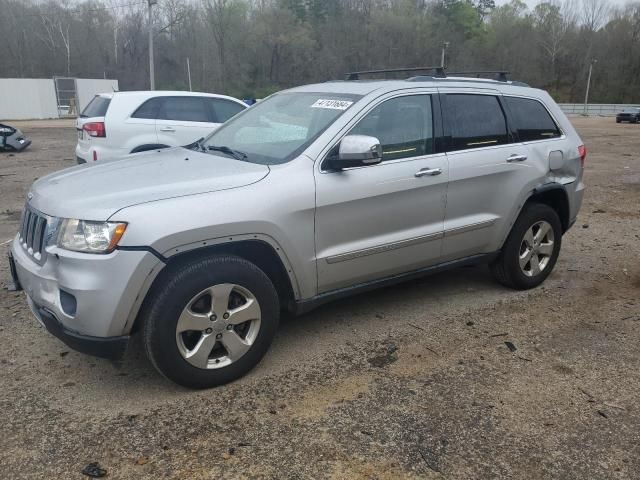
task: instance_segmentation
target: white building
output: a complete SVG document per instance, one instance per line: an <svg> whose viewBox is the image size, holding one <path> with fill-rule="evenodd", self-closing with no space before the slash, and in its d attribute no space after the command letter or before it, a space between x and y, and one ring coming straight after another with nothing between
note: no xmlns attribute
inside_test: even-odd
<svg viewBox="0 0 640 480"><path fill-rule="evenodd" d="M46 119L77 116L96 94L118 90L118 81L109 79L88 79L56 77L52 79L26 79L22 78L0 79L0 120Z"/></svg>

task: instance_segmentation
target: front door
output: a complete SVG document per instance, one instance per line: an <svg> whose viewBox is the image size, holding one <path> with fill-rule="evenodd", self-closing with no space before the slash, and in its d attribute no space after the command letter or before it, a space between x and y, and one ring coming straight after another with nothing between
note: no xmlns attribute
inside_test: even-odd
<svg viewBox="0 0 640 480"><path fill-rule="evenodd" d="M438 263L441 251L448 170L447 157L441 153L434 153L434 111L431 94L411 94L387 99L372 108L348 133L373 136L379 139L383 149L383 158L380 164L346 169L341 171L326 171L321 168L316 171L316 249L319 293L325 292L406 272Z"/></svg>

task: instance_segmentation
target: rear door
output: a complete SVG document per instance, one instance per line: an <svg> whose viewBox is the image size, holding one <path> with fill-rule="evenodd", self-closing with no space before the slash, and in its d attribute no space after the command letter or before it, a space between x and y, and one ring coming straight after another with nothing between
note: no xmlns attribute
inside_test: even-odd
<svg viewBox="0 0 640 480"><path fill-rule="evenodd" d="M379 139L383 149L383 160L379 164L346 169L341 171L326 171L321 165L316 172L316 243L318 287L320 293L422 268L439 262L441 249L448 168L445 154L437 151L435 139L440 135L440 115L437 98L427 93L391 95L370 108L346 134L370 135Z"/></svg>
<svg viewBox="0 0 640 480"><path fill-rule="evenodd" d="M212 111L207 101L207 97L193 96L172 96L170 97L162 97L162 102L156 122L156 130L159 144L174 146L186 145L206 136L214 130L215 124Z"/></svg>
<svg viewBox="0 0 640 480"><path fill-rule="evenodd" d="M117 143L128 152L142 148L147 150L149 146L154 146L158 144L156 129L156 118L158 117L162 101L162 97L154 97L146 100L140 104L126 120L124 125L117 131Z"/></svg>
<svg viewBox="0 0 640 480"><path fill-rule="evenodd" d="M214 121L215 121L214 128L216 128L234 116L247 108L246 105L226 99L220 98L208 97L207 101L212 112Z"/></svg>
<svg viewBox="0 0 640 480"><path fill-rule="evenodd" d="M531 157L526 145L517 141L517 136L508 123L507 108L501 94L497 91L486 89L440 89L449 167L449 180L446 211L444 222L443 262L482 253L490 253L500 248L513 220L513 212L519 209L523 192L532 189L547 173L547 165L537 156Z"/></svg>

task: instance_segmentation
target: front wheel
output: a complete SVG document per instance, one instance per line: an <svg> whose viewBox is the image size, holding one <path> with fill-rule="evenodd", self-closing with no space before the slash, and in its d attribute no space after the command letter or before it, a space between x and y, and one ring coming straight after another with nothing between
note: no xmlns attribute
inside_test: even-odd
<svg viewBox="0 0 640 480"><path fill-rule="evenodd" d="M543 204L533 203L525 206L515 223L504 245L500 255L490 266L494 276L499 283L514 289L528 289L536 287L544 281L551 272L557 260L561 246L562 234L562 227L557 213L550 207Z"/></svg>
<svg viewBox="0 0 640 480"><path fill-rule="evenodd" d="M267 351L276 332L279 318L279 307L278 296L272 283L265 273L253 264L237 256L213 256L172 269L164 283L155 288L147 302L143 314L142 336L146 352L153 365L166 377L177 383L190 388L206 388L226 383L241 377L257 364Z"/></svg>

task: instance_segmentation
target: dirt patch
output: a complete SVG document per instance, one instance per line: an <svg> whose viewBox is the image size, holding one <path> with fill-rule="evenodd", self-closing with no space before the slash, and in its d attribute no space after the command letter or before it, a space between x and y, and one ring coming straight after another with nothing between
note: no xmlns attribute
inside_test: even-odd
<svg viewBox="0 0 640 480"><path fill-rule="evenodd" d="M7 221L19 221L21 217L21 211L17 210L8 210L8 209L3 212L0 213Z"/></svg>
<svg viewBox="0 0 640 480"><path fill-rule="evenodd" d="M411 480L431 477L426 471L423 475L415 474L410 474L393 463L376 463L368 462L362 459L351 459L344 461L337 461L333 463L329 477L332 480L344 480L348 479L355 480L396 480L400 478ZM438 472L431 471L432 475ZM437 475L432 478L437 478L441 475Z"/></svg>
<svg viewBox="0 0 640 480"><path fill-rule="evenodd" d="M366 375L357 375L341 379L338 383L333 383L312 389L303 395L303 397L295 401L290 413L295 417L306 419L318 418L328 414L328 410L333 406L338 405L343 402L352 401L369 390L372 378Z"/></svg>
<svg viewBox="0 0 640 480"><path fill-rule="evenodd" d="M385 342L380 345L378 345L374 354L374 355L368 358L368 363L374 367L381 368L391 364L397 361L398 357L398 353L397 352L398 348L396 344L392 342Z"/></svg>

